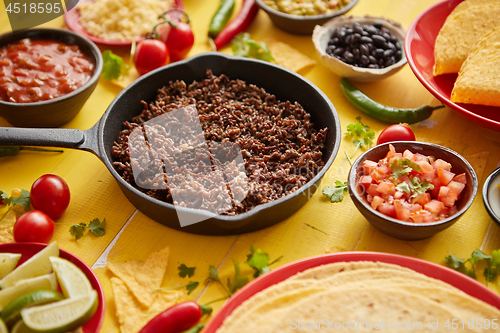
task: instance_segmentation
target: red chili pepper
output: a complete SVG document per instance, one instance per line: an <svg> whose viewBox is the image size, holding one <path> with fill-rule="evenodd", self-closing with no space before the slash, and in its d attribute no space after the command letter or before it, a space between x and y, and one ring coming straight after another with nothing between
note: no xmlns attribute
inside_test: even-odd
<svg viewBox="0 0 500 333"><path fill-rule="evenodd" d="M215 46L217 50L218 50L227 44L239 33L245 31L249 27L256 17L259 11L259 7L255 0L243 0L242 6L240 10L236 16L217 36L214 41Z"/></svg>
<svg viewBox="0 0 500 333"><path fill-rule="evenodd" d="M139 333L180 333L196 325L200 320L203 314L209 313L213 310L209 307L200 305L193 301L187 301L175 305L167 309L152 319L141 329Z"/></svg>

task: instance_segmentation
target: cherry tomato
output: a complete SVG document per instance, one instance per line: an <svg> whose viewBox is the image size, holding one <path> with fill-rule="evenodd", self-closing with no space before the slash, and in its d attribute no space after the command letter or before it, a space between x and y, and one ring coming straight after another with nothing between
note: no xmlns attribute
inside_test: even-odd
<svg viewBox="0 0 500 333"><path fill-rule="evenodd" d="M144 39L138 43L133 57L134 64L140 75L142 75L169 63L170 59L170 54L166 44L159 40L155 39Z"/></svg>
<svg viewBox="0 0 500 333"><path fill-rule="evenodd" d="M13 229L13 234L15 242L39 242L48 244L52 239L54 231L54 221L45 213L39 210L34 210L25 213L20 216L15 223Z"/></svg>
<svg viewBox="0 0 500 333"><path fill-rule="evenodd" d="M45 174L36 180L32 185L30 193L31 205L37 210L43 211L46 214L52 219L56 219L62 215L69 205L70 199L70 192L67 183L59 176L52 174Z"/></svg>
<svg viewBox="0 0 500 333"><path fill-rule="evenodd" d="M181 12L186 18L187 22L182 21L178 14L167 19L168 22L158 27L158 32L160 36L160 40L165 43L170 53L170 60L173 62L184 59L194 44L194 35L190 25L188 16L185 12Z"/></svg>
<svg viewBox="0 0 500 333"><path fill-rule="evenodd" d="M396 124L388 127L382 131L378 137L377 141L377 145L389 142L396 141L415 141L415 136L413 132L408 125L401 124Z"/></svg>

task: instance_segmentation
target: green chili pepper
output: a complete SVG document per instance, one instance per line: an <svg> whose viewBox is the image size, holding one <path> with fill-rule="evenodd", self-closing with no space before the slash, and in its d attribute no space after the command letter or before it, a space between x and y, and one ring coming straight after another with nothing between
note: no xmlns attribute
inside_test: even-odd
<svg viewBox="0 0 500 333"><path fill-rule="evenodd" d="M371 99L345 78L343 77L340 81L340 88L345 97L359 110L365 114L377 120L387 123L393 124L404 123L411 124L419 122L429 118L434 110L445 107L444 105L434 106L425 105L414 109L402 109L391 107L378 103Z"/></svg>
<svg viewBox="0 0 500 333"><path fill-rule="evenodd" d="M235 0L221 0L219 7L215 13L212 18L209 26L208 35L212 38L216 38L218 34L219 34L226 24L231 16L234 9L235 4Z"/></svg>
<svg viewBox="0 0 500 333"><path fill-rule="evenodd" d="M187 331L183 332L186 333L197 333L201 331L201 328L202 330L204 326L203 324L199 324L195 326Z"/></svg>
<svg viewBox="0 0 500 333"><path fill-rule="evenodd" d="M9 146L0 146L0 157L10 156L14 156L18 154L22 150L34 151L51 152L64 152L61 150L55 150L40 148L29 147Z"/></svg>

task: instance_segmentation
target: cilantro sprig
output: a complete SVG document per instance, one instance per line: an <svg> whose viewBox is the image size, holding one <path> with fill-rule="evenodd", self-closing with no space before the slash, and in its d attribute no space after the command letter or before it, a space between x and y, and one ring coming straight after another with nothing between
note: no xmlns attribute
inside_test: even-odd
<svg viewBox="0 0 500 333"><path fill-rule="evenodd" d="M335 186L328 186L322 190L323 195L330 199L332 203L333 202L340 202L342 201L344 197L344 193L347 192L348 188L347 181L346 182L342 182L338 180L335 181Z"/></svg>
<svg viewBox="0 0 500 333"><path fill-rule="evenodd" d="M230 297L238 290L247 284L251 279L247 276L242 274L239 261L233 258L234 273L232 279L228 278L226 283L223 282L219 276L217 270L213 265L209 266L209 275L206 281L208 282L213 281L219 283L226 293L226 296L214 300L207 303L207 305L221 300L224 300ZM283 256L271 261L268 254L259 249L257 249L252 245L250 248L250 252L247 256L246 264L251 267L254 271L253 277L255 278L265 273L271 271L269 267L279 261Z"/></svg>
<svg viewBox="0 0 500 333"><path fill-rule="evenodd" d="M396 159L391 162L390 167L392 173L395 178L398 178L405 175L409 175L412 171L422 171L422 169L419 165L412 161L407 158L403 158L401 159Z"/></svg>
<svg viewBox="0 0 500 333"><path fill-rule="evenodd" d="M375 138L375 131L370 128L369 126L365 125L361 122L361 117L357 117L358 122L353 124L349 124L347 127L347 131L344 135L350 137L355 137L360 138L352 141L356 148L361 148L365 145L368 149L373 143Z"/></svg>
<svg viewBox="0 0 500 333"><path fill-rule="evenodd" d="M103 67L101 77L106 80L118 79L120 77L127 74L129 70L130 66L124 62L123 58L115 54L110 50L106 50L102 53L103 63Z"/></svg>
<svg viewBox="0 0 500 333"><path fill-rule="evenodd" d="M445 261L448 266L456 270L473 278L477 279L476 270L476 264L481 261L485 260L487 267L484 269L483 274L487 282L496 282L500 288L500 283L498 277L499 272L500 274L500 249L492 251L491 255L488 255L482 251L477 248L471 255L470 257L465 259L457 257L450 252L448 252L449 256L445 257Z"/></svg>
<svg viewBox="0 0 500 333"><path fill-rule="evenodd" d="M70 234L77 240L84 236L84 233L87 228L89 232L90 232L99 237L103 236L105 234L106 220L104 218L102 222L97 218L93 219L88 225L86 223L82 222L78 224L75 224L71 225L70 230ZM59 223L62 224L64 223Z"/></svg>
<svg viewBox="0 0 500 333"><path fill-rule="evenodd" d="M356 123L347 125L347 132L343 133L345 137L356 138L356 139L352 141L356 148L354 152L350 156L345 150L344 152L350 164L353 165L351 160L354 156L357 150L357 149L365 147L369 149L374 142L375 138L375 131L371 129L368 125L363 124L361 121L361 117L355 117L359 121Z"/></svg>
<svg viewBox="0 0 500 333"><path fill-rule="evenodd" d="M0 221L2 221L5 216L12 210L16 211L15 210L14 208L17 204L18 205L22 206L25 210L29 210L30 204L31 203L30 198L30 192L24 189L21 190L21 195L18 197L14 196L10 196L6 193L8 192L2 191L0 189L0 198L3 205L5 205L9 206L9 207L5 213L0 217ZM16 213L20 213L22 212L18 212Z"/></svg>
<svg viewBox="0 0 500 333"><path fill-rule="evenodd" d="M265 253L260 249L255 249L253 245L251 245L250 250L250 254L247 255L247 259L246 264L255 270L254 276L255 278L261 275L270 271L270 266L279 261L283 256L278 257L278 258L271 262L270 263L269 254Z"/></svg>

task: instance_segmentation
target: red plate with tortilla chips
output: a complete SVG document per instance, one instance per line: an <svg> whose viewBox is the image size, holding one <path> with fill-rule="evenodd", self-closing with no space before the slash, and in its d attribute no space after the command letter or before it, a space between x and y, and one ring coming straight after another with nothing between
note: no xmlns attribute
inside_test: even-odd
<svg viewBox="0 0 500 333"><path fill-rule="evenodd" d="M445 0L430 7L420 14L412 23L407 32L404 47L409 66L420 81L434 96L447 106L480 125L500 132L500 108L498 107L456 103L450 101L451 93L458 74L447 74L434 77L433 73L434 59L434 47L436 38L446 18L457 5L464 0Z"/></svg>
<svg viewBox="0 0 500 333"><path fill-rule="evenodd" d="M81 260L72 254L64 250L59 248L59 256L70 261L83 271L83 272L89 280L93 289L97 291L99 303L96 312L93 317L82 326L82 333L98 333L104 320L105 304L104 294L101 286L97 278L89 267ZM18 253L22 255L18 263L20 265L34 255L47 246L46 244L36 243L7 243L5 244L0 244L0 253Z"/></svg>
<svg viewBox="0 0 500 333"><path fill-rule="evenodd" d="M500 296L477 281L463 274L446 267L425 260L399 255L387 253L355 251L357 252L341 252L313 257L291 263L278 268L271 271L254 280L240 290L229 299L215 316L208 324L202 333L215 333L222 324L223 320L237 307L246 300L258 292L263 290L292 276L307 269L330 263L340 262L361 261L370 261L394 264L409 268L417 272L424 274L429 277L441 280L465 292L466 293L500 309Z"/></svg>
<svg viewBox="0 0 500 333"><path fill-rule="evenodd" d="M88 38L98 45L106 46L121 47L130 47L132 43L130 41L108 40L100 38L96 36L90 34L85 30L80 22L80 16L79 11L77 6L71 10L65 13L64 18L65 23L68 28ZM174 4L172 7L172 9L176 8L184 11L184 4L182 0L174 0ZM80 4L89 2L93 2L95 0L80 0L79 2ZM138 37L136 41L137 42L143 38Z"/></svg>

